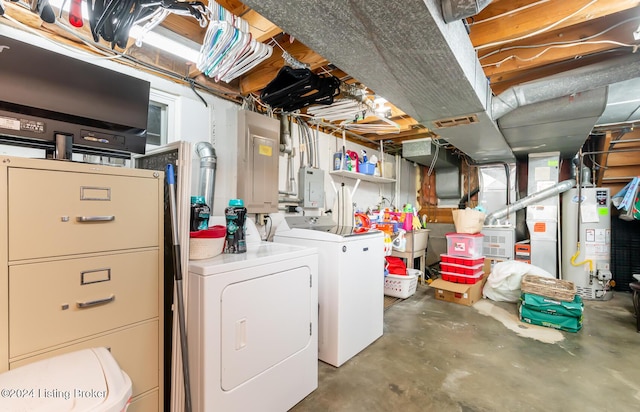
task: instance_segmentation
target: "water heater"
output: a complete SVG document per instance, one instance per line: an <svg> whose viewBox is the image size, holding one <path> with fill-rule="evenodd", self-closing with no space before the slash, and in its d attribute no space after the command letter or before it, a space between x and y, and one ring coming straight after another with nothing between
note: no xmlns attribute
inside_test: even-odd
<svg viewBox="0 0 640 412"><path fill-rule="evenodd" d="M607 300L611 298L610 283L612 276L610 269L611 239L610 192L608 188L583 187L571 189L563 194L562 202L562 274L564 279L573 282L577 288L577 292L583 299L600 300ZM580 253L575 257L579 243Z"/></svg>

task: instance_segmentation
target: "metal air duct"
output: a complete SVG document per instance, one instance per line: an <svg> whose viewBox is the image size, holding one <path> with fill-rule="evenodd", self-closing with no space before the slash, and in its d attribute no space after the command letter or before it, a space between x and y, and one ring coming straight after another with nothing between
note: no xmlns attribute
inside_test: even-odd
<svg viewBox="0 0 640 412"><path fill-rule="evenodd" d="M514 203L496 211L486 216L484 223L485 226L498 225L498 219L502 218L508 215L508 214L516 212L536 202L567 191L574 187L577 182L573 179L569 179L530 195L519 200Z"/></svg>
<svg viewBox="0 0 640 412"><path fill-rule="evenodd" d="M640 77L640 52L567 71L559 75L553 76L511 87L502 93L494 97L491 104L492 118L496 120L519 107L566 96L570 96L580 92L591 90L614 83Z"/></svg>
<svg viewBox="0 0 640 412"><path fill-rule="evenodd" d="M627 80L609 85L607 101L605 109L600 118L597 120L596 125L600 125L624 123L630 123L640 121L640 78L636 78Z"/></svg>
<svg viewBox="0 0 640 412"><path fill-rule="evenodd" d="M402 1L372 0L319 0L310 2L303 0L245 0L244 3L315 51L420 122L434 129L449 142L478 162L511 161L515 159L496 124L487 113L491 97L490 88L463 23L459 21L447 24L442 16L441 2L434 0L406 0ZM454 131L459 127L440 128L430 123L458 117L474 117L477 121L470 125L462 125L459 133ZM478 141L482 142L482 153L476 156Z"/></svg>
<svg viewBox="0 0 640 412"><path fill-rule="evenodd" d="M214 147L208 142L200 142L196 144L195 149L200 158L199 192L200 195L204 197L206 203L209 207L212 212L213 210L213 206L215 186L215 175L217 164L217 158Z"/></svg>
<svg viewBox="0 0 640 412"><path fill-rule="evenodd" d="M454 21L461 20L476 15L492 2L492 0L442 0L442 10L443 18L446 23L450 23Z"/></svg>
<svg viewBox="0 0 640 412"><path fill-rule="evenodd" d="M532 153L543 153L553 151L559 151L561 158L571 158L577 153L586 140L597 121L604 111L607 100L607 87L600 88L557 98L520 107L503 116L498 122L499 128L516 157L523 158Z"/></svg>

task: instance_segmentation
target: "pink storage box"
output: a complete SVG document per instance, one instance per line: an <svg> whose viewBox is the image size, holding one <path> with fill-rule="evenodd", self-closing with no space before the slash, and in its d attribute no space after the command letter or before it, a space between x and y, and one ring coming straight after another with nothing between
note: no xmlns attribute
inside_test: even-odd
<svg viewBox="0 0 640 412"><path fill-rule="evenodd" d="M475 234L455 233L445 234L447 241L447 254L450 255L472 258L478 258L482 257L483 239L484 235L480 233Z"/></svg>
<svg viewBox="0 0 640 412"><path fill-rule="evenodd" d="M441 278L446 281L457 283L470 284L474 284L478 282L482 279L483 275L482 271L474 275L465 275L457 273L453 273L442 271L441 274Z"/></svg>
<svg viewBox="0 0 640 412"><path fill-rule="evenodd" d="M483 272L483 264L481 263L477 265L473 266L468 266L450 263L442 263L441 261L440 267L441 265L441 270L446 272L467 275L476 275Z"/></svg>

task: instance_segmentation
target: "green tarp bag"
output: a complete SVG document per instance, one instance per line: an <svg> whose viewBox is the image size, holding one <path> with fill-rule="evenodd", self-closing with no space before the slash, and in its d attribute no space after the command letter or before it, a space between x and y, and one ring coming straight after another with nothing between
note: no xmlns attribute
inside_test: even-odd
<svg viewBox="0 0 640 412"><path fill-rule="evenodd" d="M526 323L548 327L570 332L578 332L582 326L582 317L578 318L569 316L556 315L530 310L524 305L520 305L520 320Z"/></svg>
<svg viewBox="0 0 640 412"><path fill-rule="evenodd" d="M529 310L541 312L550 314L577 317L582 317L584 305L582 299L579 295L575 295L574 300L571 302L562 301L529 293L522 293L520 299L522 305L526 306Z"/></svg>

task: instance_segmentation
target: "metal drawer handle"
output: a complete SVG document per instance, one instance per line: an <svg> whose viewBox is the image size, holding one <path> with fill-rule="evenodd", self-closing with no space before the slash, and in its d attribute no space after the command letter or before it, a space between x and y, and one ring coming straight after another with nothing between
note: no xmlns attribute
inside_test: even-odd
<svg viewBox="0 0 640 412"><path fill-rule="evenodd" d="M116 216L112 215L110 216L80 216L76 217L77 222L103 222L114 221Z"/></svg>
<svg viewBox="0 0 640 412"><path fill-rule="evenodd" d="M81 309L91 307L108 303L112 302L115 300L115 296L113 293L111 296L106 298L85 302L76 302L77 307Z"/></svg>

